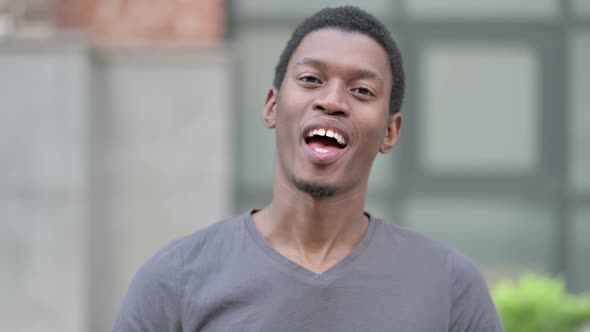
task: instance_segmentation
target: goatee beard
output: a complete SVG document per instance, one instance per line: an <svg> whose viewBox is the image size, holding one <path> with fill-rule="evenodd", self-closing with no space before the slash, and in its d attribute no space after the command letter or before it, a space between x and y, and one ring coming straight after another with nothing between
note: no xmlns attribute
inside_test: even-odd
<svg viewBox="0 0 590 332"><path fill-rule="evenodd" d="M333 196L338 191L338 187L327 185L307 182L293 177L292 181L296 188L301 191L310 195L315 198L320 199L325 199Z"/></svg>

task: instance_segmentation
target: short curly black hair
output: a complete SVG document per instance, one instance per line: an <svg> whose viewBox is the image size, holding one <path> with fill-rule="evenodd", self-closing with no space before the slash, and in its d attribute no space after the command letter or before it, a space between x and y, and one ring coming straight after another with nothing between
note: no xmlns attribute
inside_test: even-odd
<svg viewBox="0 0 590 332"><path fill-rule="evenodd" d="M306 35L314 31L326 28L334 28L349 32L356 32L369 36L380 44L387 53L393 79L392 89L390 97L390 113L392 114L400 111L405 89L405 76L403 68L402 57L397 45L389 31L382 22L372 15L357 7L351 6L343 6L335 8L325 8L307 18L297 26L283 51L275 68L275 73L273 84L276 89L279 89L283 81L290 58Z"/></svg>

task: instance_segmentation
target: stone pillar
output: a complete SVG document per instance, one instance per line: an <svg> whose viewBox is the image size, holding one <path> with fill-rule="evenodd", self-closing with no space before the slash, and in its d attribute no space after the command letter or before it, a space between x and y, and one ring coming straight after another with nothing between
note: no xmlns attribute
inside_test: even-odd
<svg viewBox="0 0 590 332"><path fill-rule="evenodd" d="M231 211L232 184L232 157L233 123L231 106L233 101L230 57L221 49L213 50L190 49L180 52L156 50L104 51L99 54L97 92L94 128L96 145L94 166L96 170L95 224L93 283L91 298L95 299L91 311L92 331L108 331L133 275L144 261L173 238L187 235L220 219Z"/></svg>
<svg viewBox="0 0 590 332"><path fill-rule="evenodd" d="M25 332L96 332L109 331L124 294L135 272L144 261L172 239L189 234L221 219L231 212L232 182L233 102L231 58L225 49L141 50L127 51L93 50L83 41L57 37L49 40L7 40L0 44L0 272L0 331Z"/></svg>
<svg viewBox="0 0 590 332"><path fill-rule="evenodd" d="M44 41L6 41L0 44L0 143L0 295L0 331L80 332L88 328L88 246L90 181L89 176L89 150L90 86L91 66L86 45L78 40L53 39Z"/></svg>

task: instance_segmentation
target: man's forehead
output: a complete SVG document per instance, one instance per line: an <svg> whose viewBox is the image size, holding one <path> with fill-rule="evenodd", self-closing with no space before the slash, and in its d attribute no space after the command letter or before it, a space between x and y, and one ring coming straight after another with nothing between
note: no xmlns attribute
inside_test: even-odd
<svg viewBox="0 0 590 332"><path fill-rule="evenodd" d="M342 63L346 63L355 67L358 75L364 78L373 79L383 81L392 74L387 54L383 46L372 37L363 33L355 31L351 31L335 28L322 28L310 32L303 38L290 59L289 67L310 66L324 71L334 64Z"/></svg>
<svg viewBox="0 0 590 332"><path fill-rule="evenodd" d="M320 70L328 70L330 66L329 64L321 60L310 57L303 57L295 62L294 66L309 66L314 67ZM356 69L354 74L357 78L368 79L373 79L383 81L383 78L379 74L374 71L366 69Z"/></svg>

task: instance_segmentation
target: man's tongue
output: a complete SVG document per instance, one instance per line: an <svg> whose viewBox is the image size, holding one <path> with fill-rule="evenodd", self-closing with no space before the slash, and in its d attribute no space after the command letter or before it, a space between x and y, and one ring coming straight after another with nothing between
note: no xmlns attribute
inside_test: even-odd
<svg viewBox="0 0 590 332"><path fill-rule="evenodd" d="M337 150L341 149L341 146L334 139L326 137L315 137L310 139L307 143L310 148L316 152L321 153L335 152Z"/></svg>

